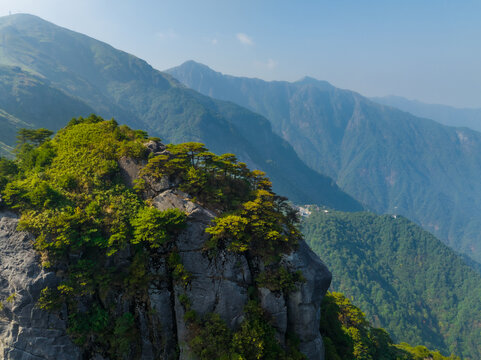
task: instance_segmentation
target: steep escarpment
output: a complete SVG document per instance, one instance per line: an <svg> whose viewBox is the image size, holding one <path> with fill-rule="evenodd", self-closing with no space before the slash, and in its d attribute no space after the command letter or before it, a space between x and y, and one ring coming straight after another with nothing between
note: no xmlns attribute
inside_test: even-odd
<svg viewBox="0 0 481 360"><path fill-rule="evenodd" d="M64 358L103 359L179 359L246 358L323 359L324 348L319 331L320 305L331 279L329 271L307 246L296 228L296 216L283 199L272 192L270 182L261 172L251 171L231 154L218 156L208 151L202 144L192 143L165 146L143 133L94 116L87 119L74 119L51 140L35 131L28 133L15 161L1 160L1 189L4 205L21 214L19 220L6 212L0 223L9 225L2 231L1 274L4 283L1 290L4 315L0 327L3 356L7 359L18 359L17 351L22 351L22 359L59 359ZM15 259L9 256L15 250Z"/></svg>

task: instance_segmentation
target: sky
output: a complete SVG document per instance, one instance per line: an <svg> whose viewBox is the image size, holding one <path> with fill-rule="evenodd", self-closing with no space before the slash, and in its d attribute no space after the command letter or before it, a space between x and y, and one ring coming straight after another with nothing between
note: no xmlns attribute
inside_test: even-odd
<svg viewBox="0 0 481 360"><path fill-rule="evenodd" d="M223 73L238 76L256 77L266 80L280 80L295 81L307 75L322 80L326 80L338 87L353 90L367 96L396 95L429 103L436 103L461 107L481 107L481 0L363 0L296 1L270 0L172 0L0 0L0 16L22 12L37 15L56 24L85 34L142 58L159 70L164 70L190 60L195 60Z"/></svg>

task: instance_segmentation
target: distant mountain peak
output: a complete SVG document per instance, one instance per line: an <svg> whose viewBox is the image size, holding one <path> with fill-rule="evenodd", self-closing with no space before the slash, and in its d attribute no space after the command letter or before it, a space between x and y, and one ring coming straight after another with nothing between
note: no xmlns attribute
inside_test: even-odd
<svg viewBox="0 0 481 360"><path fill-rule="evenodd" d="M179 66L182 67L188 67L186 66L193 67L197 67L214 71L213 69L212 69L208 66L202 63L198 62L194 60L188 60L186 61Z"/></svg>
<svg viewBox="0 0 481 360"><path fill-rule="evenodd" d="M309 76L305 76L299 80L295 82L295 84L310 85L312 85L324 90L328 90L336 88L333 85L328 82L323 80L319 80Z"/></svg>
<svg viewBox="0 0 481 360"><path fill-rule="evenodd" d="M204 76L206 75L210 75L215 77L228 76L218 71L216 71L210 67L202 63L198 62L194 60L188 60L180 65L163 71L172 75L176 73L183 72L200 74Z"/></svg>
<svg viewBox="0 0 481 360"><path fill-rule="evenodd" d="M0 24L17 23L32 23L53 24L48 21L43 19L38 16L32 14L26 13L15 13L17 14L13 14L0 17Z"/></svg>
<svg viewBox="0 0 481 360"><path fill-rule="evenodd" d="M14 13L16 14L12 14L0 17L0 19L4 19L9 18L13 19L16 18L27 18L40 20L44 21L46 20L44 20L38 16L32 14L26 13Z"/></svg>
<svg viewBox="0 0 481 360"><path fill-rule="evenodd" d="M372 97L371 100L380 104L400 109L419 117L431 119L445 125L459 127L468 127L481 133L481 108L463 108L439 104L426 103L418 100L414 100L399 96L391 95L381 97Z"/></svg>

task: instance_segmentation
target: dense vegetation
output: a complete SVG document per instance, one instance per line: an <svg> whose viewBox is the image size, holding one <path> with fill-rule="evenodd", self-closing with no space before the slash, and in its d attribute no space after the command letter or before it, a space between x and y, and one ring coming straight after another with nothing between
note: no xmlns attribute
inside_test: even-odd
<svg viewBox="0 0 481 360"><path fill-rule="evenodd" d="M69 314L68 331L76 343L88 349L96 349L114 358L130 352L135 353L138 342L132 309L119 312L114 297L121 292L124 301L132 301L142 296L148 285L147 262L150 251L160 246L168 249L173 237L185 224L185 215L179 210L159 211L151 207L121 181L117 159L125 155L135 158L144 158L148 155L143 143L147 140L144 132L131 130L125 126L118 126L114 120L104 121L95 115L85 119L74 119L51 140L52 132L44 129L34 130L23 129L19 132L16 161L1 159L1 187L4 203L11 208L22 213L18 228L30 231L36 236L35 247L42 255L42 265L63 274L61 283L56 287L43 289L39 304L43 309L54 310L66 306ZM120 261L116 253L130 254L128 263Z"/></svg>
<svg viewBox="0 0 481 360"><path fill-rule="evenodd" d="M289 142L303 161L314 169L333 178L342 189L376 212L401 214L418 223L457 251L464 253L477 261L481 261L481 186L479 179L481 175L481 134L466 128L453 128L394 109L376 104L364 97L351 91L338 89L326 82L308 78L295 82L268 82L257 79L241 78L218 73L201 64L189 62L167 71L190 88L219 99L232 101L264 116L270 120L274 131Z"/></svg>
<svg viewBox="0 0 481 360"><path fill-rule="evenodd" d="M300 235L296 227L299 219L284 199L271 191L271 183L261 171L251 171L231 154L215 155L198 143L171 145L161 154L150 156L144 143L149 140L147 134L92 115L87 118L74 119L51 140L53 133L46 129L20 129L15 160L0 158L0 189L4 205L21 213L19 229L32 232L36 237L34 246L41 253L42 265L60 274L61 282L55 287L43 289L38 305L47 310L56 310L66 307L68 311L68 332L78 346L105 354L114 359L137 355L140 343L135 304L143 302L150 282L157 276L148 271L149 258L163 256L170 269L171 281L188 286L192 275L183 266L175 244L176 234L186 225L186 214L177 209L161 211L149 205L149 199L144 197L145 179L156 181L166 177L195 201L219 215L207 230L211 236L204 249L212 258L222 249L239 253L249 252L250 257L261 259L265 264L265 270L255 279L258 286L264 286L278 292L291 291L302 278L301 273L292 273L278 262L280 255L296 248ZM191 348L201 359L228 357L234 359L303 359L294 340L287 350L280 346L268 316L259 305L254 285L244 319L238 331L231 331L216 314L199 315L191 310L189 298L183 293L179 299L187 311L185 320L191 333ZM125 156L146 162L134 190L124 184L117 161ZM126 308L119 311L120 304L131 304Z"/></svg>
<svg viewBox="0 0 481 360"><path fill-rule="evenodd" d="M437 351L430 351L424 346L413 347L405 343L395 345L386 331L380 328L375 328L367 321L363 312L340 293L327 293L323 301L320 330L325 344L327 360L423 360L427 359L436 360L460 360L456 355L445 357Z"/></svg>
<svg viewBox="0 0 481 360"><path fill-rule="evenodd" d="M103 116L114 117L121 123L148 130L151 135L158 136L167 142L202 142L208 144L210 149L217 153L234 153L251 167L265 171L273 181L275 191L289 197L292 201L325 205L345 211L359 210L363 207L355 200L340 190L331 179L312 170L302 162L289 144L273 133L269 121L259 115L232 103L215 100L184 87L170 76L154 69L142 60L86 36L56 26L31 15L19 14L0 18L1 45L0 50L0 64L8 65L18 70L5 77L0 77L0 92L3 86L12 105L20 103L24 109L50 109L60 112L65 111L62 118L67 119L86 112L74 106L68 108L69 101L83 104ZM42 112L45 124L36 122L39 116L24 110L23 114L13 113L21 121L54 130L58 128L53 114ZM44 84L30 73L39 74L48 81L48 87L44 87L45 103L39 103L37 95ZM22 86L24 78L31 86ZM52 94L54 90L64 97ZM2 101L0 96L0 111L2 108Z"/></svg>
<svg viewBox="0 0 481 360"><path fill-rule="evenodd" d="M322 257L334 275L331 287L351 298L367 313L368 318L373 324L387 329L397 343L403 341L413 344L423 344L446 353L456 353L464 358L477 359L481 356L479 320L481 316L481 275L465 264L464 260L430 234L403 217L379 216L369 213L348 213L316 211L302 223L302 231L311 248Z"/></svg>
<svg viewBox="0 0 481 360"><path fill-rule="evenodd" d="M191 336L190 346L197 357L202 360L220 359L233 360L253 360L257 359L276 360L306 360L305 356L297 350L297 339L293 336L288 340L288 344L287 350L282 348L276 338L275 330L270 323L270 317L259 305L257 301L253 299L246 305L245 310L246 317L237 331L233 331L228 328L223 320L215 313L209 314L201 319L191 312L187 313L187 320Z"/></svg>

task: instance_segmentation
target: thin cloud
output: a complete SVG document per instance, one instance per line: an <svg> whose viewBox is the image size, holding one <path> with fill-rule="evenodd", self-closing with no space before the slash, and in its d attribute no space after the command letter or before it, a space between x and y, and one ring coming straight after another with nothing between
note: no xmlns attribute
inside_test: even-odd
<svg viewBox="0 0 481 360"><path fill-rule="evenodd" d="M267 68L269 69L273 69L277 66L277 62L272 59L268 59L267 63L266 64Z"/></svg>
<svg viewBox="0 0 481 360"><path fill-rule="evenodd" d="M218 43L218 41L215 37L214 39L210 39L212 40L210 41L212 45L217 45Z"/></svg>
<svg viewBox="0 0 481 360"><path fill-rule="evenodd" d="M250 37L243 33L237 33L236 36L237 38L242 44L252 46L254 43L252 39Z"/></svg>
<svg viewBox="0 0 481 360"><path fill-rule="evenodd" d="M157 32L156 35L158 38L163 39L174 39L179 37L179 35L172 29L170 29L164 32Z"/></svg>
<svg viewBox="0 0 481 360"><path fill-rule="evenodd" d="M254 61L254 65L259 69L266 70L272 70L277 67L278 64L279 63L271 58L270 58L266 61Z"/></svg>

